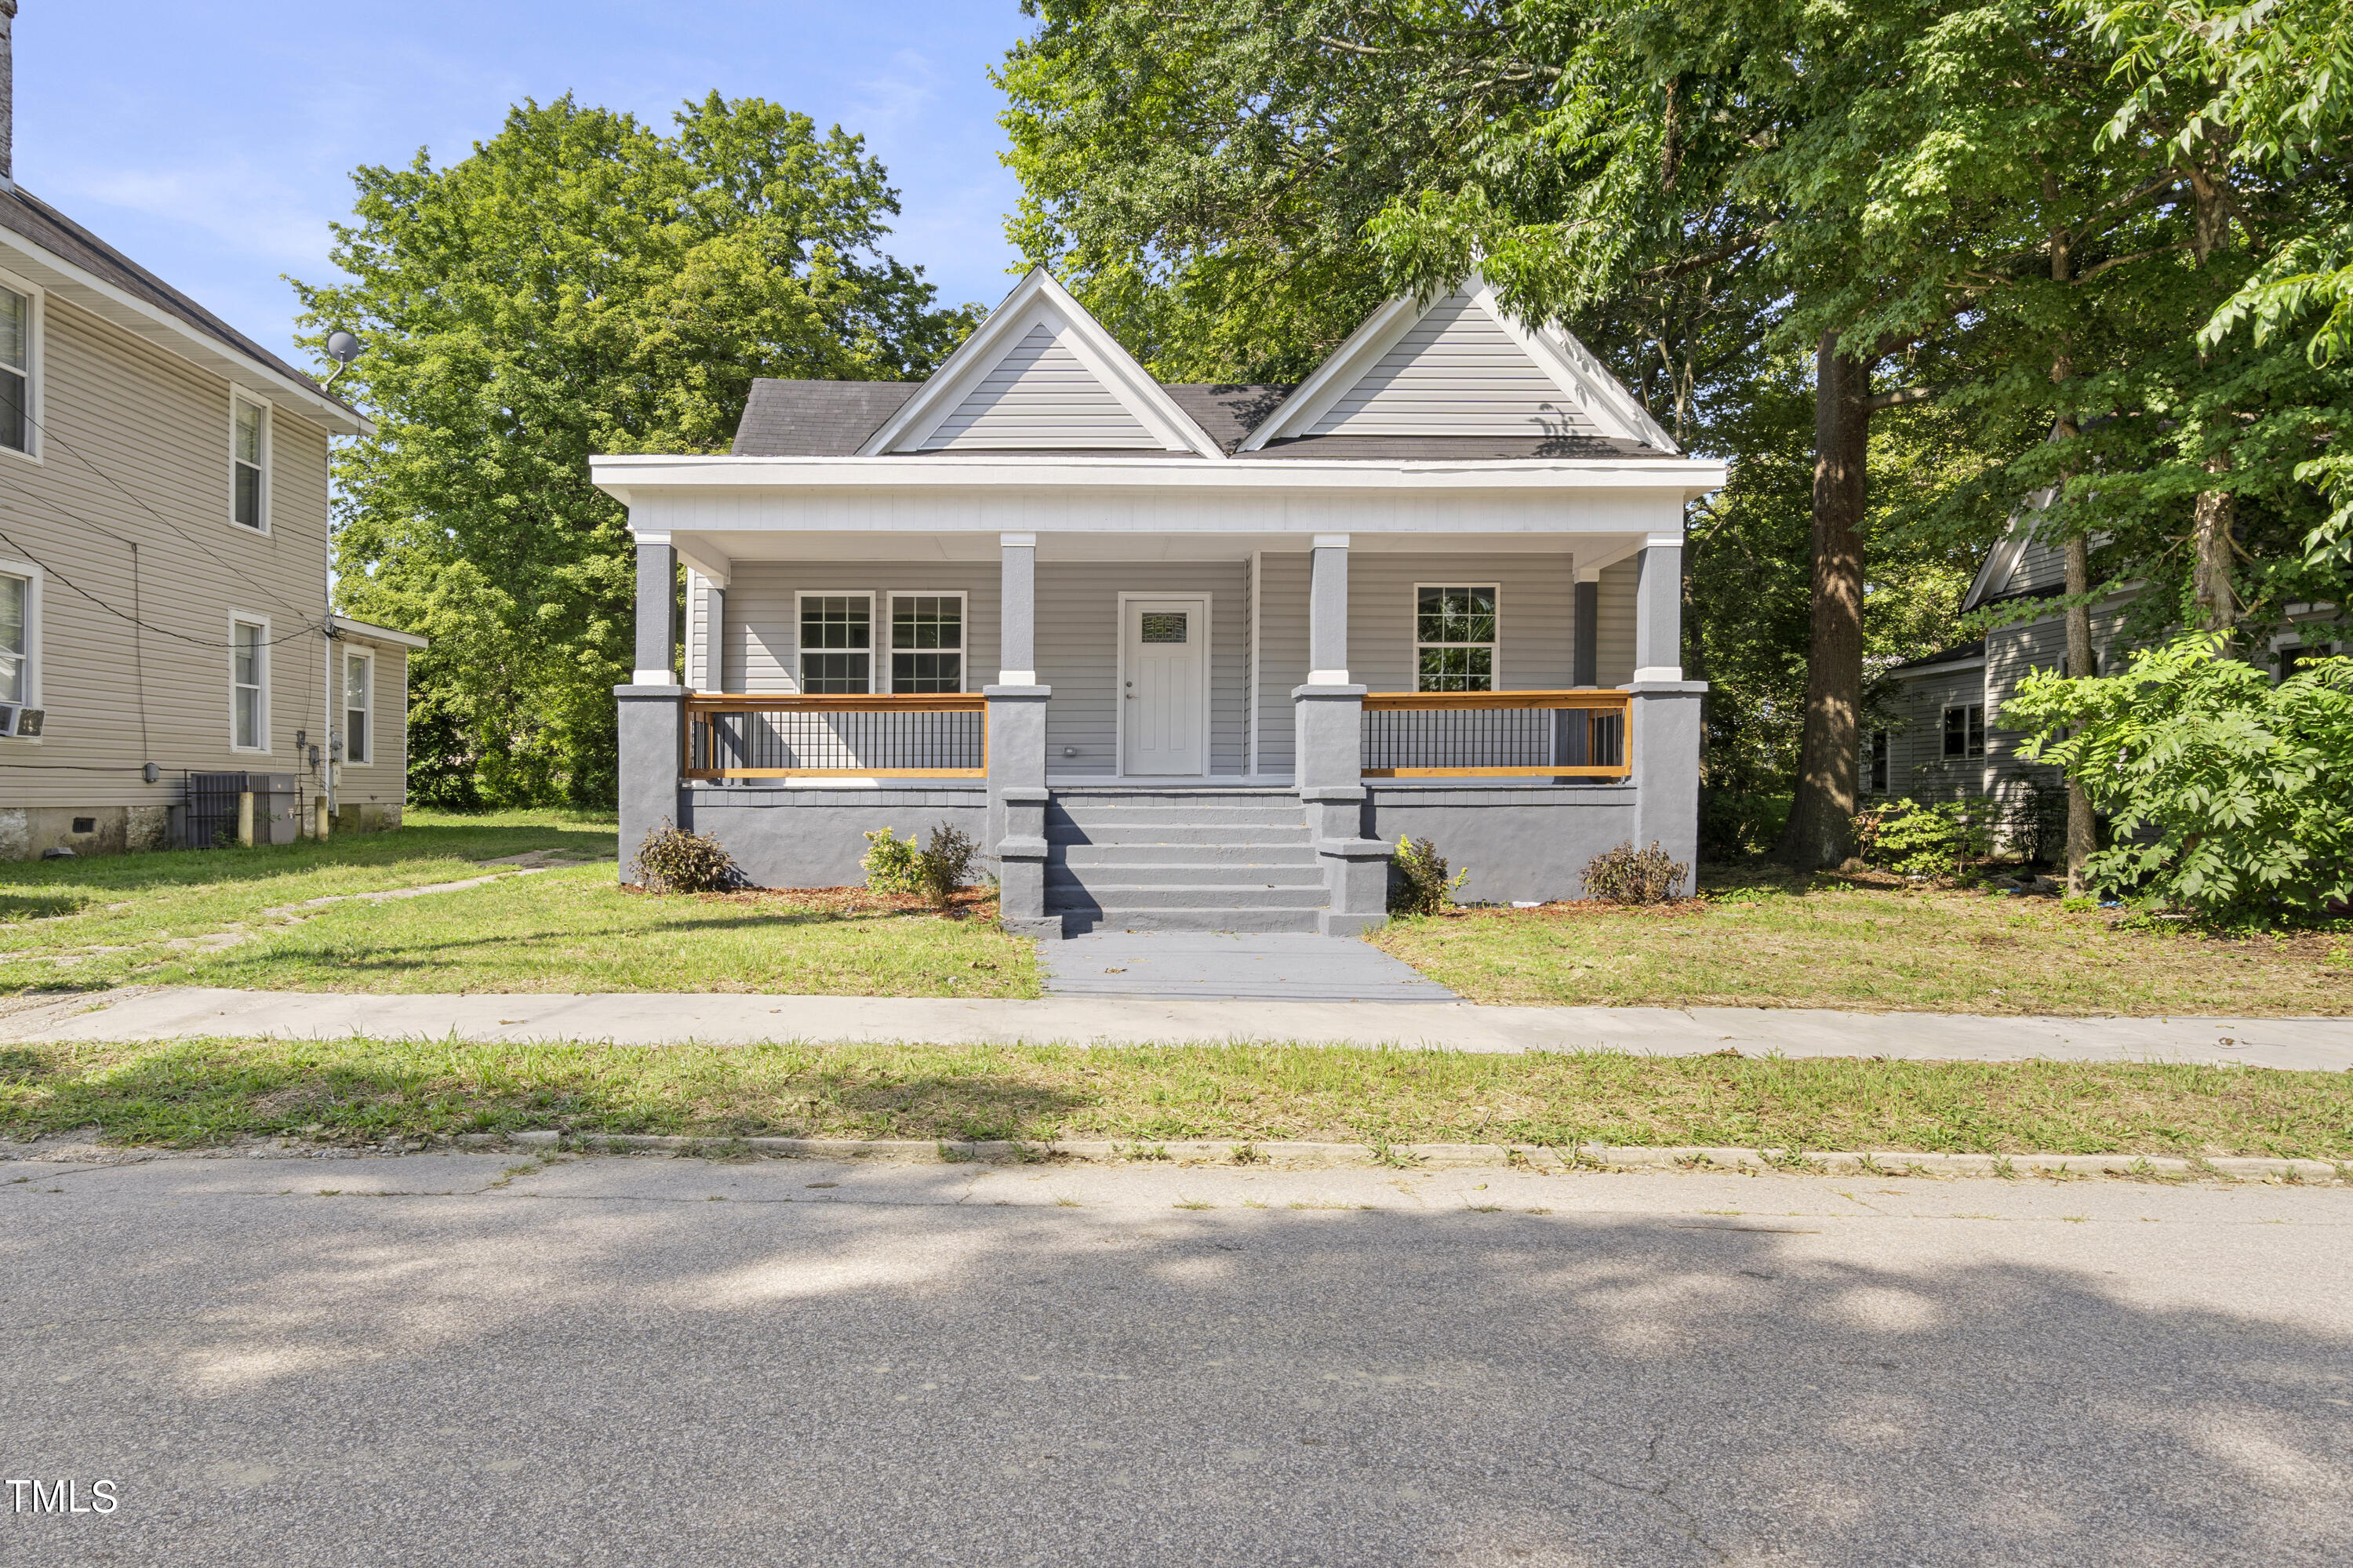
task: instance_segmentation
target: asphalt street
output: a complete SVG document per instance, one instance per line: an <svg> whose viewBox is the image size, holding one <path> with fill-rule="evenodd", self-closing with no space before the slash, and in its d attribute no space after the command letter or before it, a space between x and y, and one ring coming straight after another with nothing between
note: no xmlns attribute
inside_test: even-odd
<svg viewBox="0 0 2353 1568"><path fill-rule="evenodd" d="M2268 1568L2353 1562L2353 1188L1902 1178L1029 1166L860 1166L639 1157L176 1158L111 1163L0 1161L0 1479L71 1483L83 1513L34 1511L56 1491L0 1493L0 1563L32 1564L2261 1564Z"/></svg>

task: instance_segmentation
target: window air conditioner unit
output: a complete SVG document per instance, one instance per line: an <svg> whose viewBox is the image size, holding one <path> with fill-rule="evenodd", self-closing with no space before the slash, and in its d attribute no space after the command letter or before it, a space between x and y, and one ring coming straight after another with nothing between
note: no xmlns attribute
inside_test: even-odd
<svg viewBox="0 0 2353 1568"><path fill-rule="evenodd" d="M45 709L0 703L0 736L30 738L39 736L42 733Z"/></svg>

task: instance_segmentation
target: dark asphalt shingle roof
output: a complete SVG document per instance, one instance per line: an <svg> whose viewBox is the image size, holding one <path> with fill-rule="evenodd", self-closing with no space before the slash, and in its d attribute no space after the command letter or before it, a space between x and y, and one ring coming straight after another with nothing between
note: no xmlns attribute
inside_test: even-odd
<svg viewBox="0 0 2353 1568"><path fill-rule="evenodd" d="M290 365L54 207L20 187L0 191L0 226L27 239L71 265L174 317L228 349L349 409L306 374Z"/></svg>
<svg viewBox="0 0 2353 1568"><path fill-rule="evenodd" d="M754 380L731 452L738 456L850 456L918 391L923 383L763 379Z"/></svg>
<svg viewBox="0 0 2353 1568"><path fill-rule="evenodd" d="M1928 668L1968 659L1985 656L1986 643L1982 638L1973 641L1944 650L1893 666L1887 673L1892 674Z"/></svg>

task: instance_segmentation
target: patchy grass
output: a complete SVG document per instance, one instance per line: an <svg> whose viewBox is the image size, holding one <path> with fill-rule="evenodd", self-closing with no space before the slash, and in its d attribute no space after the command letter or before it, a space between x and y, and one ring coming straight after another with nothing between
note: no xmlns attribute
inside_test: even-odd
<svg viewBox="0 0 2353 1568"><path fill-rule="evenodd" d="M658 897L616 885L611 820L554 812L514 812L480 818L418 813L400 831L266 849L168 853L0 866L0 991L103 989L128 982L308 991L773 991L879 995L1035 996L1038 992L1034 945L1001 934L987 895L970 893L944 917L913 899L877 897L856 889ZM535 851L586 863L531 873L480 863ZM497 880L460 889L380 900L349 898L486 876Z"/></svg>
<svg viewBox="0 0 2353 1568"><path fill-rule="evenodd" d="M1791 1007L2009 1014L2301 1016L2353 1014L2353 926L2288 935L2229 938L2126 921L2118 910L2063 910L2057 900L1908 884L1883 874L1799 877L1747 868L1706 867L1700 899L1641 908L1576 903L1526 910L1478 909L1397 920L1371 939L1464 996L1484 1003Z"/></svg>
<svg viewBox="0 0 2353 1568"><path fill-rule="evenodd" d="M541 1128L724 1138L767 1135L942 1139L1113 1138L1143 1147L1190 1139L1345 1140L1382 1148L1423 1141L1734 1146L1807 1150L2259 1155L2353 1160L2353 1075L2186 1065L2054 1063L1947 1064L1850 1059L1642 1058L1606 1053L1501 1055L1245 1044L1156 1048L850 1046L652 1047L352 1042L220 1042L0 1046L0 1129L19 1138L91 1127L111 1140L193 1146L274 1134L353 1140Z"/></svg>

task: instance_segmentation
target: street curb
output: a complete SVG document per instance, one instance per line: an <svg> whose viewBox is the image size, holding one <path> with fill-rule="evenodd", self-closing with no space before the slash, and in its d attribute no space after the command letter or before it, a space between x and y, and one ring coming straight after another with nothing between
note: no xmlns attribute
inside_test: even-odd
<svg viewBox="0 0 2353 1568"><path fill-rule="evenodd" d="M1047 1161L1303 1167L1480 1168L1504 1166L1551 1171L1669 1170L1936 1177L2105 1176L2175 1181L2206 1179L2271 1181L2307 1184L2353 1183L2353 1167L2322 1160L2246 1157L2186 1158L2125 1154L1994 1154L1902 1151L1839 1152L1724 1148L1650 1148L1588 1143L1567 1148L1473 1144L1398 1144L1228 1140L1056 1140L1048 1142L825 1139L767 1137L725 1138L529 1131L515 1134L458 1134L457 1146L617 1151L660 1151L698 1155L932 1163Z"/></svg>

